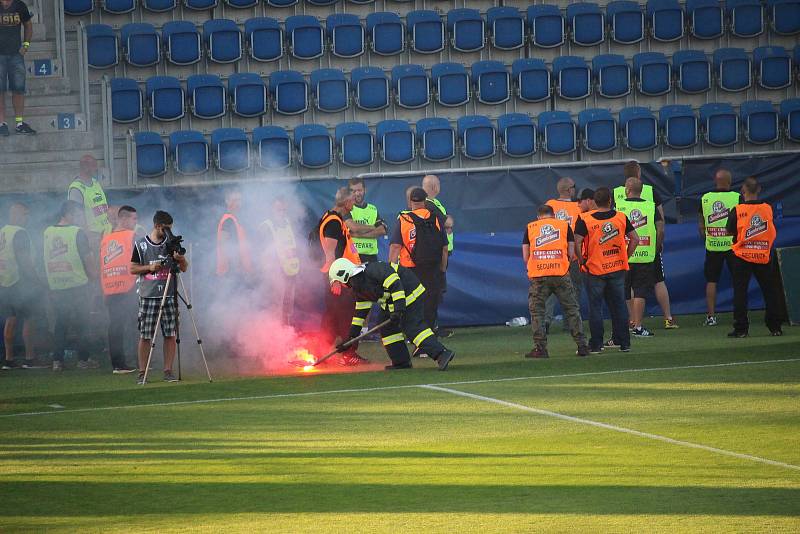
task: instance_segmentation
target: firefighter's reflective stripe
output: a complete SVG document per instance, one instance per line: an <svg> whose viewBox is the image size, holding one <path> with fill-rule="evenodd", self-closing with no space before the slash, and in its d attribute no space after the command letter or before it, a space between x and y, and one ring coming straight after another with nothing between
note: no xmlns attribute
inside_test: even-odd
<svg viewBox="0 0 800 534"><path fill-rule="evenodd" d="M391 344L404 341L405 337L403 333L397 333L382 338L382 342L385 347Z"/></svg>
<svg viewBox="0 0 800 534"><path fill-rule="evenodd" d="M758 204L741 204L736 207L737 223L737 239L732 248L735 255L745 261L753 263L764 264L769 263L772 246L776 238L776 231L773 221L772 207L765 203Z"/></svg>
<svg viewBox="0 0 800 534"><path fill-rule="evenodd" d="M394 273L390 275L383 281L382 285L385 289L389 289L391 285L400 280L398 275Z"/></svg>
<svg viewBox="0 0 800 534"><path fill-rule="evenodd" d="M368 301L357 301L355 307L356 310L367 310L371 309L372 305L372 302Z"/></svg>
<svg viewBox="0 0 800 534"><path fill-rule="evenodd" d="M400 291L393 292L391 295L392 300L396 302L396 301L406 299L406 294L404 290L398 290Z"/></svg>
<svg viewBox="0 0 800 534"><path fill-rule="evenodd" d="M432 330L429 328L427 328L421 332L414 338L412 342L415 346L419 347L422 342L426 339L434 335Z"/></svg>
<svg viewBox="0 0 800 534"><path fill-rule="evenodd" d="M365 318L357 317L353 317L351 324L355 326L362 326L362 328L365 324Z"/></svg>
<svg viewBox="0 0 800 534"><path fill-rule="evenodd" d="M415 302L425 291L424 285L420 284L412 293L406 296L406 305L409 306Z"/></svg>

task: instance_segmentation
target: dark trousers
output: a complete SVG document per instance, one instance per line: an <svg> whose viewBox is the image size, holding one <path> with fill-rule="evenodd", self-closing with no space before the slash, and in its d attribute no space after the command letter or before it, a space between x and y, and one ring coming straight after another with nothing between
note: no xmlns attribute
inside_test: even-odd
<svg viewBox="0 0 800 534"><path fill-rule="evenodd" d="M337 337L343 340L348 339L351 323L355 308L355 298L353 292L348 286L341 285L341 294L337 296L330 293L330 285L327 274L325 274L325 284L324 311L321 323L321 327L325 342L332 343Z"/></svg>
<svg viewBox="0 0 800 534"><path fill-rule="evenodd" d="M126 366L126 347L135 348L138 338L136 326L136 319L138 312L138 299L135 291L105 296L105 304L108 311L108 343L110 360L113 368L121 368Z"/></svg>
<svg viewBox="0 0 800 534"><path fill-rule="evenodd" d="M587 287L589 298L589 323L591 336L589 342L590 348L595 349L599 348L603 345L604 333L602 310L602 305L605 301L610 313L612 324L612 339L622 347L626 348L630 347L630 334L628 328L629 314L626 306L624 289L626 271L618 271L612 273L598 276L589 274L587 278Z"/></svg>
<svg viewBox="0 0 800 534"><path fill-rule="evenodd" d="M417 352L426 354L433 359L437 358L445 349L434 334L429 325L424 319L424 306L419 299L407 307L401 325L390 323L381 329L382 341L386 351L393 364L403 364L411 360L405 340L411 341L417 347ZM389 318L389 312L381 310L379 319L380 323Z"/></svg>
<svg viewBox="0 0 800 534"><path fill-rule="evenodd" d="M765 320L766 325L770 331L780 330L782 321L781 316L781 307L779 291L777 281L778 274L774 264L774 257L768 264L760 264L748 262L733 255L732 262L732 272L734 296L734 331L747 333L749 328L748 307L748 288L751 276L754 276L762 292L766 307Z"/></svg>
<svg viewBox="0 0 800 534"><path fill-rule="evenodd" d="M54 360L63 361L67 348L77 348L79 360L87 360L89 356L89 348L87 331L90 312L90 301L89 288L85 285L80 287L50 292L51 301L55 320L53 337L54 349ZM67 336L70 331L77 341L76 347L68 347Z"/></svg>
<svg viewBox="0 0 800 534"><path fill-rule="evenodd" d="M426 290L422 296L423 302L423 316L426 324L432 328L436 326L438 319L438 307L441 299L443 280L443 274L438 264L429 266L416 266L412 268L412 272L416 275Z"/></svg>

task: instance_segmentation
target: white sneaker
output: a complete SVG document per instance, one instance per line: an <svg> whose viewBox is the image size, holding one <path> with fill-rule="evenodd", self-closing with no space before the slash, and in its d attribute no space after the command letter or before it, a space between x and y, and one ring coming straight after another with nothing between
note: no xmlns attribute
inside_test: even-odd
<svg viewBox="0 0 800 534"><path fill-rule="evenodd" d="M85 360L79 360L77 363L77 369L94 369L99 368L99 363L91 358Z"/></svg>
<svg viewBox="0 0 800 534"><path fill-rule="evenodd" d="M636 337L653 337L656 335L644 327L640 326L641 327L635 328L632 331L632 335Z"/></svg>
<svg viewBox="0 0 800 534"><path fill-rule="evenodd" d="M63 362L55 360L52 363L52 370L55 372L59 372L63 371Z"/></svg>
<svg viewBox="0 0 800 534"><path fill-rule="evenodd" d="M707 316L705 322L704 321L704 326L717 326L717 318L714 316Z"/></svg>

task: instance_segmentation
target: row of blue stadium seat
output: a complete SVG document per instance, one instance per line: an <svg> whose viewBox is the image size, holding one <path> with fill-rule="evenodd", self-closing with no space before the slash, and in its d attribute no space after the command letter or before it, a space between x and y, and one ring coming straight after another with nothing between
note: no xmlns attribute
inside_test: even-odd
<svg viewBox="0 0 800 534"><path fill-rule="evenodd" d="M339 69L319 69L311 73L308 80L298 71L288 70L271 72L267 83L256 73L234 73L227 78L227 88L219 76L211 74L192 75L187 79L185 88L176 77L152 76L145 82L145 94L152 119L166 121L183 118L187 106L197 118L212 119L224 115L229 107L234 114L249 117L267 114L271 102L276 112L287 115L305 113L313 105L321 112L341 112L353 104L364 111L376 111L389 107L394 101L398 107L410 109L425 108L433 101L443 106L456 107L475 101L489 105L504 104L515 94L521 101L536 102L550 99L553 94L568 100L583 100L594 92L607 99L627 96L635 85L640 94L654 96L670 93L674 83L683 93L692 94L710 91L713 80L724 91L742 91L752 86L754 78L763 89L783 89L791 85L796 76L792 57L781 47L759 47L753 53L753 61L742 49L728 48L715 51L712 66L703 52L692 50L676 51L671 64L663 54L654 51L634 55L632 68L621 55L607 54L594 57L590 66L582 57L560 56L553 61L552 70L542 60L522 58L514 61L509 72L503 63L491 60L475 62L469 71L459 63L440 63L432 66L429 73L421 65L409 64L393 66L389 76L379 67L359 67L351 70L349 78ZM113 119L118 122L133 122L141 119L145 110L145 100L136 81L128 78L114 78L111 82ZM800 44L794 55L800 56Z"/></svg>
<svg viewBox="0 0 800 534"><path fill-rule="evenodd" d="M449 30L451 46L456 50L477 51L484 47L489 33L493 46L504 49L520 48L528 41L539 47L558 47L569 38L577 45L590 46L600 44L608 38L620 44L638 43L647 36L648 30L654 40L669 42L678 40L688 33L697 39L715 39L723 36L727 28L731 35L748 38L760 35L765 29L765 6L758 0L727 0L724 4L718 0L687 0L684 7L676 0L648 0L645 7L631 0L619 0L608 3L604 12L595 2L578 2L569 4L563 12L557 5L541 4L529 6L525 15L517 7L494 7L486 11L486 20L477 9L461 8L450 10L444 18L435 10L415 10L407 12L406 21L412 48L425 54L443 50ZM772 31L783 36L800 33L800 0L766 0L766 10ZM351 39L364 40L364 29L355 15L341 15ZM82 16L93 9L93 0L64 0L67 13ZM105 9L113 13L129 12L135 9L135 0L104 0ZM177 7L177 0L143 0L142 7L157 12L168 11ZM183 0L186 7L197 9L209 9L217 5L217 0ZM224 0L231 7L252 7L259 4L259 0ZM266 0L273 7L293 5L297 0ZM331 5L338 0L307 0L314 4ZM308 17L309 25L318 27L318 32L322 38L321 25L312 17ZM374 36L368 16L366 24L369 33ZM403 25L397 15L391 23ZM286 22L288 28L293 17L289 17Z"/></svg>
<svg viewBox="0 0 800 534"><path fill-rule="evenodd" d="M459 117L455 130L445 118L427 118L416 121L415 129L405 120L385 120L377 123L374 136L366 122L347 122L336 125L333 140L326 127L318 124L307 124L295 127L292 138L283 127L265 126L254 129L251 138L239 128L220 128L212 132L210 147L202 133L193 130L173 132L169 137L169 147L165 146L160 135L153 132L140 132L135 135L138 173L142 176L158 176L166 172L169 152L176 172L183 174L207 172L211 159L220 171L239 172L248 169L253 162L262 168L272 170L289 167L296 158L300 165L310 168L330 167L336 156L343 165L358 167L372 164L377 154L383 162L391 164L409 163L419 155L427 161L440 162L454 158L459 147L464 158L477 160L491 158L500 150L509 157L528 157L541 149L552 155L570 154L577 150L579 141L588 152L608 152L623 144L628 150L651 150L661 143L669 148L684 149L693 147L701 140L710 146L721 147L730 146L738 142L740 129L748 143L771 144L784 135L789 141L800 142L800 97L783 101L779 112L767 101L750 101L742 103L738 114L730 104L711 103L701 106L698 116L688 105L672 105L661 107L657 118L647 107L622 108L617 119L607 109L587 109L578 114L576 123L567 111L550 111L539 114L536 123L528 114L512 113L499 116L495 125L487 116L473 115Z"/></svg>

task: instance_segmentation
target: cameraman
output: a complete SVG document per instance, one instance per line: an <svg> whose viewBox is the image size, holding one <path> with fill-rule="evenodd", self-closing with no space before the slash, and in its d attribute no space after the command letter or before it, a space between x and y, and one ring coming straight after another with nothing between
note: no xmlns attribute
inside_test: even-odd
<svg viewBox="0 0 800 534"><path fill-rule="evenodd" d="M138 383L143 384L151 340L154 339L156 322L170 269L170 249L172 250L171 257L181 272L187 272L188 263L184 255L179 253L180 245L172 235L171 230L173 219L169 212L157 211L153 218L154 226L150 234L136 240L131 260L130 273L139 276L137 281L139 298L138 323L140 338L138 347L139 373ZM177 318L178 310L175 295L175 281L174 276L168 289L161 317L161 330L164 337L164 380L170 382L178 381L171 368L176 354Z"/></svg>

